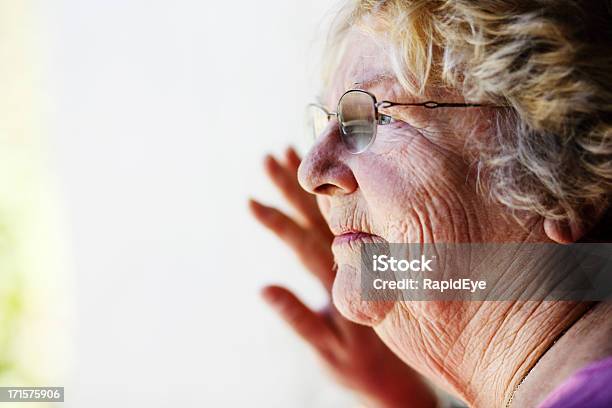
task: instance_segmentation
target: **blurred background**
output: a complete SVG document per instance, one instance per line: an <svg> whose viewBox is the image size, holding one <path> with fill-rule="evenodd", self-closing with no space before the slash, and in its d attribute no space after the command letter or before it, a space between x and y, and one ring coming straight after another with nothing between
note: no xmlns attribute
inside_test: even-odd
<svg viewBox="0 0 612 408"><path fill-rule="evenodd" d="M258 292L263 283L277 282L293 288L313 307L325 303L325 295L284 246L251 219L245 202L250 195L279 206L282 202L262 173L261 160L266 152L280 152L290 143L299 145L303 137L303 106L314 96L319 52L334 4L324 0L299 1L105 0L0 0L0 386L65 385L67 407L209 407L213 406L324 407L352 406L352 397L324 376L312 352L261 302Z"/></svg>

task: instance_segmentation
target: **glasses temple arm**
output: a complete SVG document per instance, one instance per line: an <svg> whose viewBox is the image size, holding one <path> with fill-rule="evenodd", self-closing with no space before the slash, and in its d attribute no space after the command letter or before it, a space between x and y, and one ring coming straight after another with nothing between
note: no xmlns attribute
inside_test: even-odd
<svg viewBox="0 0 612 408"><path fill-rule="evenodd" d="M316 103L310 103L306 106L310 107L314 107L319 109L327 115L328 119L333 116L338 116L338 113L336 112L329 112L322 104Z"/></svg>
<svg viewBox="0 0 612 408"><path fill-rule="evenodd" d="M383 101L376 103L376 108L387 108L395 106L420 106L431 109L437 108L448 107L509 107L504 105L474 104L476 103L445 103L433 101L429 101L417 103L399 103L388 101Z"/></svg>

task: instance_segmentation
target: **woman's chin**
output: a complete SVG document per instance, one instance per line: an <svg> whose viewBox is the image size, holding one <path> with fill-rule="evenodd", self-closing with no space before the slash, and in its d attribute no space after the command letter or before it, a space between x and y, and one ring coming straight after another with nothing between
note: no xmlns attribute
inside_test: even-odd
<svg viewBox="0 0 612 408"><path fill-rule="evenodd" d="M352 265L346 264L339 264L335 280L333 285L332 294L334 305L343 316L356 323L372 327L379 324L393 308L394 302L390 301L374 300L362 300L362 293L360 281L360 275L358 269Z"/></svg>

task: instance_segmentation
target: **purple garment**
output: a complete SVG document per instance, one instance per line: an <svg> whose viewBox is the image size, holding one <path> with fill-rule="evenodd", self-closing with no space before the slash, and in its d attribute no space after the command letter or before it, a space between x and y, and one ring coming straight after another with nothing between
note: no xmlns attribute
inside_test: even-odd
<svg viewBox="0 0 612 408"><path fill-rule="evenodd" d="M539 406L539 408L608 408L612 407L612 356L594 363L593 363L578 371L565 381L550 394Z"/></svg>

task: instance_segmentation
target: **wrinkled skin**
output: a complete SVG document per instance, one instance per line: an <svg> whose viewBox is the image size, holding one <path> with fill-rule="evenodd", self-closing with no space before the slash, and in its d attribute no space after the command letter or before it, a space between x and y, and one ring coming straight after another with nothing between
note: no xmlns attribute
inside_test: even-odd
<svg viewBox="0 0 612 408"><path fill-rule="evenodd" d="M299 185L316 196L325 224L310 206L302 227L276 210L253 203L252 208L257 218L291 245L303 261L332 292L334 305L340 313L333 311L325 316L311 312L284 288L268 287L264 294L279 310L300 335L315 346L341 381L369 397L377 396L387 387L392 390L409 388L418 399L394 405L421 407L431 406L432 397L415 372L404 370L394 355L372 336L371 329L360 328L344 319L372 328L395 355L432 381L458 396L474 407L503 406L527 372L551 346L555 338L585 313L587 306L568 302L383 302L361 301L359 284L360 242L432 243L501 242L552 242L541 219L526 229L514 219L502 205L491 202L477 187L477 176L470 165L474 152L465 145L469 136L485 139L490 129L490 108L433 109L395 107L382 111L398 120L394 124L379 126L376 141L366 152L353 156L342 144L336 120L332 120L298 167ZM355 28L349 35L349 44L322 102L333 111L339 98L347 89L368 89L379 101L412 102L417 101L464 102L456 92L442 88L427 88L424 95L411 95L395 80L384 42ZM370 235L364 239L352 241L331 238L324 225L337 237L348 231L359 231ZM400 376L375 376L383 385L371 386L375 380L366 372L379 372L398 370ZM331 346L319 338L334 339L334 332L346 340ZM337 274L330 273L332 261L327 251L331 243ZM371 398L384 407L382 399ZM275 180L280 187L288 182ZM289 168L298 162L289 160Z"/></svg>
<svg viewBox="0 0 612 408"><path fill-rule="evenodd" d="M299 300L297 296L287 289L279 286L267 286L262 293L264 298L280 315L298 335L313 347L328 370L339 383L356 392L360 398L371 406L384 407L436 407L436 396L415 371L401 361L380 339L372 329L349 321L332 305L319 312L312 311ZM330 291L335 277L334 261L330 246L333 236L320 213L314 197L300 188L297 182L297 169L301 160L292 148L286 151L285 158L280 160L271 156L265 159L265 170L270 178L297 213L293 218L274 208L268 207L254 200L249 204L255 218L291 247L310 272Z"/></svg>
<svg viewBox="0 0 612 408"><path fill-rule="evenodd" d="M299 167L299 182L304 189L317 195L320 207L333 234L339 236L348 229L373 234L372 240L409 243L511 242L550 242L540 223L527 230L508 214L507 209L491 201L477 189L476 175L470 165L471 153L465 144L470 132L477 138L489 131L489 108L433 109L396 107L382 111L398 119L394 124L379 126L376 141L366 152L356 155L349 153L342 143L336 121L332 120ZM554 312L528 320L519 317L550 309L548 305L537 303L527 306L511 302L361 302L358 271L360 256L358 243L333 241L332 247L338 270L333 286L333 301L340 312L350 320L372 327L395 353L417 370L474 406L495 406L506 400L522 370L521 364L560 327L581 313L584 308L571 304L554 306ZM391 67L384 43L356 29L349 36L348 50L334 76L324 101L331 111L344 91L356 87L370 91L380 100L403 102L434 100L446 102L464 102L457 94L445 89L427 89L423 96L410 95L390 73ZM523 339L525 344L513 346L516 339ZM512 355L513 359L502 364L505 355Z"/></svg>

